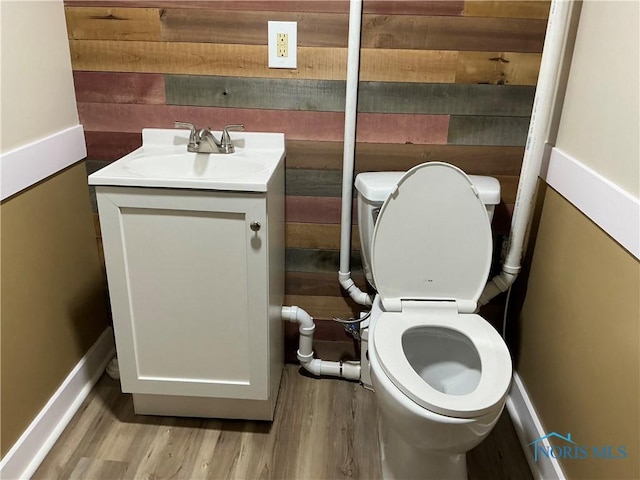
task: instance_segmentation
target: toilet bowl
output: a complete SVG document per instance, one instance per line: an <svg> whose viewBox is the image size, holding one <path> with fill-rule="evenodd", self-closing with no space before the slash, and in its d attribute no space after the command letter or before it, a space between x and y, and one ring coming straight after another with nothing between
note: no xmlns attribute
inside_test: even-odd
<svg viewBox="0 0 640 480"><path fill-rule="evenodd" d="M368 352L373 387L380 407L379 440L384 478L466 478L466 452L477 445L489 434L503 409L512 374L510 354L501 336L481 317L475 313L478 299L488 277L492 252L492 240L489 216L477 188L462 171L451 165L435 162L416 166L400 177L378 214L370 240L369 263L377 292L370 318Z"/></svg>

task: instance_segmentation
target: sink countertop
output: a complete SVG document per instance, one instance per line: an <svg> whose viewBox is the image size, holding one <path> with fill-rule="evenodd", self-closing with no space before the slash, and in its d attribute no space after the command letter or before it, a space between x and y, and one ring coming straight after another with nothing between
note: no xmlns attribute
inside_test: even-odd
<svg viewBox="0 0 640 480"><path fill-rule="evenodd" d="M266 192L269 181L278 165L284 158L285 152L284 133L236 132L229 132L236 149L236 153L226 154L192 153L187 151L189 131L177 129L142 129L143 146L89 176L89 184L99 186L122 186L260 192ZM212 132L219 138L222 132Z"/></svg>

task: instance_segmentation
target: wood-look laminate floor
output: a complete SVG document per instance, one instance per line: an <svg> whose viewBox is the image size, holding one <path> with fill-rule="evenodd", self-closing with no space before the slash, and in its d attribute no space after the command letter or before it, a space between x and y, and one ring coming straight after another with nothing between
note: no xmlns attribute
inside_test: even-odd
<svg viewBox="0 0 640 480"><path fill-rule="evenodd" d="M375 479L381 477L377 438L377 408L374 394L355 383L342 380L310 378L295 365L287 365L283 375L274 422L140 416L134 415L131 395L120 393L119 383L104 375L92 391L32 478L49 480L61 479L105 480L110 479L291 479ZM469 479L473 480L532 479L509 416L504 412L494 431L481 445L468 454Z"/></svg>

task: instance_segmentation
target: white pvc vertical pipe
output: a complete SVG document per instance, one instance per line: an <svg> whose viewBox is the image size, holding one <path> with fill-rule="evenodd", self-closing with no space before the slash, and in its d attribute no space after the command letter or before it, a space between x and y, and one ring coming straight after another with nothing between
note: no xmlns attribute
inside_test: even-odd
<svg viewBox="0 0 640 480"><path fill-rule="evenodd" d="M355 157L355 143L359 70L361 15L362 4L361 0L351 0L350 4L348 50L346 88L344 133L343 162L342 204L341 221L341 245L349 248L341 248L340 257L340 272L349 272L350 264L351 225L352 211L353 180Z"/></svg>
<svg viewBox="0 0 640 480"><path fill-rule="evenodd" d="M558 99L558 95L562 89L561 76L566 65L566 51L571 48L575 35L575 17L579 12L579 6L572 0L554 0L551 5L534 102L512 220L507 253L501 272L488 283L479 301L481 305L486 303L492 298L510 287L520 270L523 250L532 214L536 187L542 164L549 152L548 141L552 134L551 129Z"/></svg>
<svg viewBox="0 0 640 480"><path fill-rule="evenodd" d="M350 268L351 244L352 212L353 183L355 156L357 104L359 75L360 45L362 6L362 0L350 0L349 25L345 110L344 144L343 153L342 209L341 214L341 241L339 273L339 281L342 286L356 302L366 305L371 305L371 297L359 289L351 279Z"/></svg>

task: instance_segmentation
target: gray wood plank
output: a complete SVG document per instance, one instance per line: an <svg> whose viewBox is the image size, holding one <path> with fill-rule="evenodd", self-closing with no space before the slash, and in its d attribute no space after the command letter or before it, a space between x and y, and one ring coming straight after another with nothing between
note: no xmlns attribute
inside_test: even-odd
<svg viewBox="0 0 640 480"><path fill-rule="evenodd" d="M448 136L448 143L458 145L492 145L515 146L524 146L526 142L530 118L526 117L499 117L477 116L451 116L450 120Z"/></svg>
<svg viewBox="0 0 640 480"><path fill-rule="evenodd" d="M280 79L209 76L166 75L166 95L168 104L182 105L314 111L344 111L345 82L328 80ZM358 111L369 113L398 113L509 116L530 116L535 88L530 86L477 85L469 84L441 84L385 82L361 82L358 101Z"/></svg>
<svg viewBox="0 0 640 480"><path fill-rule="evenodd" d="M325 272L337 273L339 266L339 256L340 254L338 250L313 249L293 248L287 248L285 252L285 263L287 271L296 272L321 273ZM362 275L362 265L360 251L353 251L351 257L351 273Z"/></svg>
<svg viewBox="0 0 640 480"><path fill-rule="evenodd" d="M344 111L345 81L255 78L210 76L166 75L166 86L167 103L177 105L210 106L244 108L256 108L286 110L336 111Z"/></svg>
<svg viewBox="0 0 640 480"><path fill-rule="evenodd" d="M470 84L445 84L374 82L361 82L358 102L358 110L364 112L434 114L508 116L530 116L532 107L535 88L527 86L476 85Z"/></svg>
<svg viewBox="0 0 640 480"><path fill-rule="evenodd" d="M287 169L285 172L285 189L286 195L295 196L337 197L341 197L342 185L342 172L339 170L324 170L302 169Z"/></svg>

